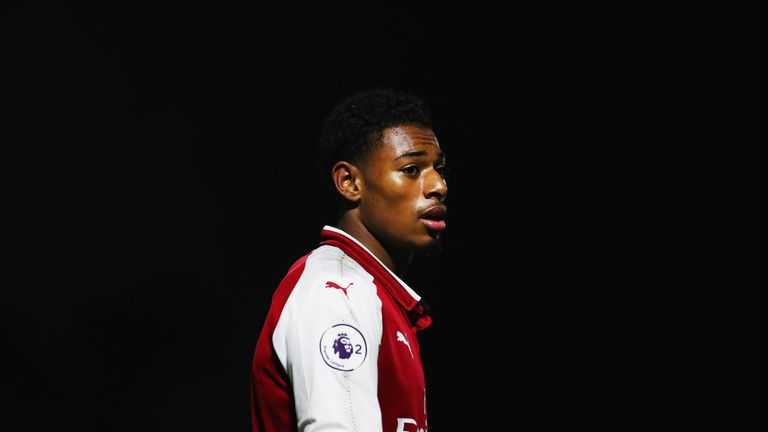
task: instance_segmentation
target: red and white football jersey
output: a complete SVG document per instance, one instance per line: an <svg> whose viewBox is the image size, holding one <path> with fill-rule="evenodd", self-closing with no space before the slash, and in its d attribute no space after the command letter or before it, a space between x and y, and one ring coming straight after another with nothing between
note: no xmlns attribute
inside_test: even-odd
<svg viewBox="0 0 768 432"><path fill-rule="evenodd" d="M321 233L322 242L319 247L293 264L274 294L270 310L256 346L251 375L252 423L254 432L279 432L294 431L427 432L425 382L416 332L429 326L431 319L421 298L359 242L341 230L326 226Z"/></svg>

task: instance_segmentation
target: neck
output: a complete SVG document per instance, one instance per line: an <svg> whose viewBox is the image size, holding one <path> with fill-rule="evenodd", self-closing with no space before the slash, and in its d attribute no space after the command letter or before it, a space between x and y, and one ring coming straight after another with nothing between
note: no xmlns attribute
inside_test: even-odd
<svg viewBox="0 0 768 432"><path fill-rule="evenodd" d="M337 227L341 229L361 243L388 268L397 275L402 277L411 262L413 254L407 250L402 250L392 247L387 247L372 233L368 229L360 220L347 211L338 220Z"/></svg>

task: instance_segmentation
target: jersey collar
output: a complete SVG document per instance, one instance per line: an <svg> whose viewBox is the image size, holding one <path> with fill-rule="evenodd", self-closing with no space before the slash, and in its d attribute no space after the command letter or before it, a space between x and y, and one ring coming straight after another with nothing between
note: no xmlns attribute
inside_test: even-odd
<svg viewBox="0 0 768 432"><path fill-rule="evenodd" d="M367 248L355 238L342 230L331 226L325 226L321 232L321 245L331 245L339 248L361 265L377 279L382 280L384 287L401 306L407 310L413 324L419 329L427 328L431 323L431 318L427 312L429 308L419 295L386 266Z"/></svg>

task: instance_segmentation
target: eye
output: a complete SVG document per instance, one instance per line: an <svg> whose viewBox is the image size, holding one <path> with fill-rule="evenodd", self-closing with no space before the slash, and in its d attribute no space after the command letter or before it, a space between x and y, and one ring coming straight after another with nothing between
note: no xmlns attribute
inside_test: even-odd
<svg viewBox="0 0 768 432"><path fill-rule="evenodd" d="M401 173L402 172L407 175L412 176L417 176L420 172L420 170L418 166L414 165L410 165L401 169Z"/></svg>

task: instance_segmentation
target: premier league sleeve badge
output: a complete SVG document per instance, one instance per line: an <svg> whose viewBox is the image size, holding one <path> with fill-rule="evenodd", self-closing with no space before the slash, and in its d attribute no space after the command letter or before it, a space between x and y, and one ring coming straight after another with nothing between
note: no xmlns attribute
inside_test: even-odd
<svg viewBox="0 0 768 432"><path fill-rule="evenodd" d="M361 366L367 357L367 343L361 332L356 328L347 324L336 324L325 331L322 336L320 342L320 353L325 363L330 367L337 370L347 372L352 371Z"/></svg>

